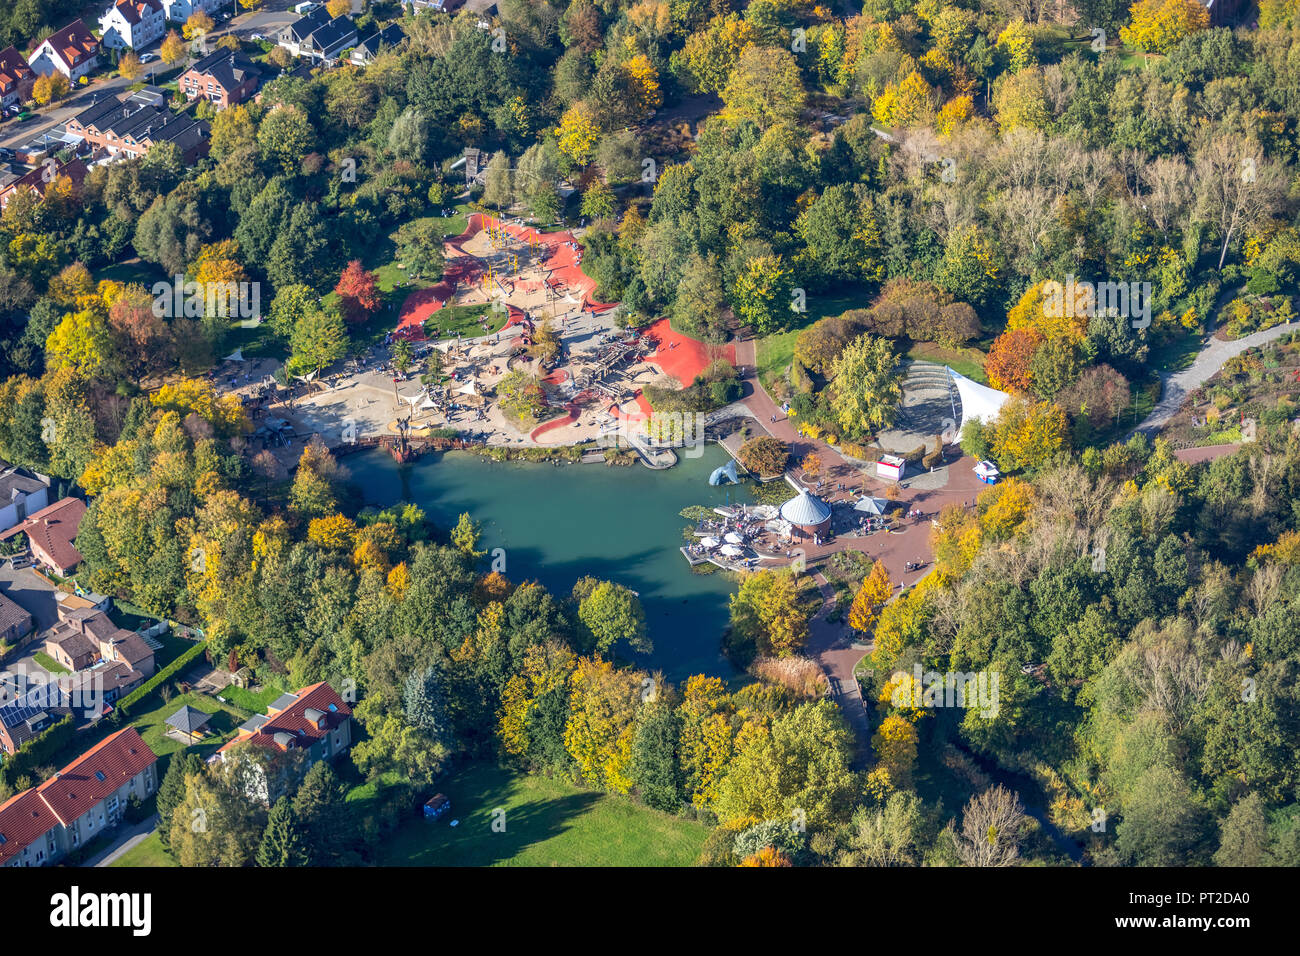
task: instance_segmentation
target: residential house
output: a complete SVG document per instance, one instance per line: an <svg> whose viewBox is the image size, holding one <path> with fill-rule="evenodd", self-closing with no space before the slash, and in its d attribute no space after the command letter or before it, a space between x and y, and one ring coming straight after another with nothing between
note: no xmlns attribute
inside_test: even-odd
<svg viewBox="0 0 1300 956"><path fill-rule="evenodd" d="M26 534L33 557L42 565L58 575L66 577L80 564L82 557L75 547L74 542L80 522L86 511L86 504L79 499L68 497L31 515L25 520L0 533L0 540L6 540L20 533Z"/></svg>
<svg viewBox="0 0 1300 956"><path fill-rule="evenodd" d="M66 678L52 679L43 672L31 673L19 670L0 672L0 752L13 754L25 743L73 711L69 682ZM85 716L84 708L80 708L77 716Z"/></svg>
<svg viewBox="0 0 1300 956"><path fill-rule="evenodd" d="M100 45L85 23L79 19L48 37L37 46L28 59L28 65L35 73L46 76L58 71L74 82L93 71L99 64Z"/></svg>
<svg viewBox="0 0 1300 956"><path fill-rule="evenodd" d="M105 48L120 50L127 49L140 50L162 37L166 29L166 18L161 0L117 0L99 19L101 42Z"/></svg>
<svg viewBox="0 0 1300 956"><path fill-rule="evenodd" d="M35 625L33 616L26 610L3 594L0 594L0 644L11 648L16 646L28 635L33 631Z"/></svg>
<svg viewBox="0 0 1300 956"><path fill-rule="evenodd" d="M42 164L6 182L0 181L0 212L22 191L30 190L43 197L50 184L59 181L60 177L67 177L75 190L79 190L89 172L85 164L80 158L74 158L54 167L54 176L50 176L50 168ZM5 527L4 521L0 521L0 527Z"/></svg>
<svg viewBox="0 0 1300 956"><path fill-rule="evenodd" d="M221 8L222 0L161 0L167 20L182 24L190 18L195 12L204 12L210 15L215 19L215 15Z"/></svg>
<svg viewBox="0 0 1300 956"><path fill-rule="evenodd" d="M31 91L36 78L36 74L15 47L12 46L0 52L0 108L7 108L13 105L25 102L31 98Z"/></svg>
<svg viewBox="0 0 1300 956"><path fill-rule="evenodd" d="M261 72L245 54L235 51L219 50L198 61L179 78L179 89L189 101L203 97L220 109L243 102L256 91L261 79Z"/></svg>
<svg viewBox="0 0 1300 956"><path fill-rule="evenodd" d="M177 146L185 163L193 164L207 152L209 145L207 124L186 115L173 114L167 107L135 94L125 99L109 98L86 109L67 122L68 131L112 155L130 159L145 156L154 145L163 142L171 142Z"/></svg>
<svg viewBox="0 0 1300 956"><path fill-rule="evenodd" d="M318 6L281 31L278 43L294 55L327 62L333 62L341 52L357 42L357 32L354 22L347 16L331 18L326 6Z"/></svg>
<svg viewBox="0 0 1300 956"><path fill-rule="evenodd" d="M256 715L240 726L237 736L218 750L211 759L224 761L234 748L246 745L264 747L278 753L300 752L306 755L303 770L322 760L331 760L351 746L351 709L328 683L322 682L304 688L295 693L282 695L269 706L266 715ZM275 792L282 789L283 783L262 779L252 795L271 803Z"/></svg>
<svg viewBox="0 0 1300 956"><path fill-rule="evenodd" d="M73 672L97 669L104 683L105 699L110 702L141 683L153 674L155 669L154 652L139 634L118 627L104 611L91 609L78 609L65 612L60 606L60 620L40 636L46 653L64 667ZM125 665L112 668L106 665Z"/></svg>
<svg viewBox="0 0 1300 956"><path fill-rule="evenodd" d="M143 801L157 790L157 757L132 726L105 739L39 786L19 793L0 806L0 866L40 866L57 862L68 854L119 823L132 796Z"/></svg>
<svg viewBox="0 0 1300 956"><path fill-rule="evenodd" d="M26 519L28 515L45 508L48 504L49 479L27 470L0 460L0 528L8 528Z"/></svg>
<svg viewBox="0 0 1300 956"><path fill-rule="evenodd" d="M370 64L382 49L395 48L407 39L399 24L394 23L362 41L353 49L349 59L352 64L359 66L364 66Z"/></svg>

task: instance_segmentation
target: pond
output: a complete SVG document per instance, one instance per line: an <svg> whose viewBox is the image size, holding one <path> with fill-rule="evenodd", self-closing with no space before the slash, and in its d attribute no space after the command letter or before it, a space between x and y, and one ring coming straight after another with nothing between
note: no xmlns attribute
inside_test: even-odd
<svg viewBox="0 0 1300 956"><path fill-rule="evenodd" d="M714 506L752 500L745 485L711 487L707 481L712 470L730 459L717 445L707 445L699 458L680 457L677 467L655 472L642 466L566 465L494 462L469 453L430 454L411 465L399 466L384 450L367 451L345 460L354 480L364 491L366 502L382 508L402 500L419 504L436 525L449 529L464 512L481 525L480 550L505 549L506 574L513 582L536 579L558 596L567 596L575 581L585 574L613 581L640 593L654 650L636 658L637 665L660 670L674 682L698 672L731 680L737 673L720 652L720 640L728 621L728 600L736 586L722 573L694 574L679 550L686 521L679 513L690 505Z"/></svg>

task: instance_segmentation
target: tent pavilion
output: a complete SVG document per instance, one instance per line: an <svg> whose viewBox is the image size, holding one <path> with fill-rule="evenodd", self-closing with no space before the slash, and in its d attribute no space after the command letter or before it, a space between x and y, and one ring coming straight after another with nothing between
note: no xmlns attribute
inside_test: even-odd
<svg viewBox="0 0 1300 956"><path fill-rule="evenodd" d="M997 390L974 381L954 371L950 368L945 368L950 379L957 389L961 404L961 421L957 434L958 438L967 421L978 420L985 424L993 423L1002 407L1010 397L1008 393Z"/></svg>
<svg viewBox="0 0 1300 956"><path fill-rule="evenodd" d="M188 743L192 743L202 739L205 730L212 716L187 705L183 706L175 713L166 719L166 724L176 736Z"/></svg>
<svg viewBox="0 0 1300 956"><path fill-rule="evenodd" d="M863 496L854 506L854 510L877 516L884 515L889 504L888 500L869 496Z"/></svg>
<svg viewBox="0 0 1300 956"><path fill-rule="evenodd" d="M781 517L806 534L825 534L830 528L832 509L821 499L802 488L796 496L783 504L780 510Z"/></svg>

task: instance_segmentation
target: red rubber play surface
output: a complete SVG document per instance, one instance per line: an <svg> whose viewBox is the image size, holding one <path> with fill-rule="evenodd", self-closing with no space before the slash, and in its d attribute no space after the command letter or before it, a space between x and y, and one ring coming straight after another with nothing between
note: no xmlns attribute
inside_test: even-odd
<svg viewBox="0 0 1300 956"><path fill-rule="evenodd" d="M466 230L460 236L445 239L447 264L442 281L435 285L412 293L403 303L395 333L411 339L424 339L423 323L451 299L459 285L477 283L485 273L479 259L464 251L461 245L489 225L500 226L499 220L475 212L469 218ZM580 265L582 253L581 246L570 232L543 233L528 227L507 224L504 228L512 236L522 241L536 243L546 249L545 263L547 284L561 294L577 294L584 310L602 312L615 307L616 303L599 303L591 299L596 282L583 273ZM510 316L506 328L523 320L523 311L509 305Z"/></svg>
<svg viewBox="0 0 1300 956"><path fill-rule="evenodd" d="M664 373L676 379L682 387L689 386L714 358L724 358L734 365L736 361L734 345L708 346L697 340L673 331L667 319L661 319L649 327L644 334L656 343L656 351L646 358Z"/></svg>

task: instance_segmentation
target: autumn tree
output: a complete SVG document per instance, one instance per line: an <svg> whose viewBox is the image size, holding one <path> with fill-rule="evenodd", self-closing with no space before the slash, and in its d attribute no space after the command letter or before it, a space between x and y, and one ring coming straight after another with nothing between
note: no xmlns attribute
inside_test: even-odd
<svg viewBox="0 0 1300 956"><path fill-rule="evenodd" d="M379 309L381 303L376 274L365 269L359 260L351 260L344 269L334 291L339 297L339 304L345 320L351 323L359 323L365 321Z"/></svg>
<svg viewBox="0 0 1300 956"><path fill-rule="evenodd" d="M144 69L139 57L136 53L130 51L122 55L118 63L118 74L129 81L134 82L143 74Z"/></svg>
<svg viewBox="0 0 1300 956"><path fill-rule="evenodd" d="M963 809L961 830L957 830L950 824L949 831L958 857L964 865L975 867L996 867L1013 865L1019 857L1020 845L1024 838L1028 824L1028 819L1017 795L999 784L971 797Z"/></svg>
<svg viewBox="0 0 1300 956"><path fill-rule="evenodd" d="M849 344L833 362L830 371L831 406L840 427L849 435L860 435L885 427L892 422L902 398L901 375L897 356L889 340L871 335L862 335Z"/></svg>
<svg viewBox="0 0 1300 956"><path fill-rule="evenodd" d="M173 28L166 35L160 46L159 56L166 65L171 66L181 61L186 56L186 46L180 37Z"/></svg>
<svg viewBox="0 0 1300 956"><path fill-rule="evenodd" d="M870 572L864 579L855 595L850 608L848 621L851 627L864 634L872 629L880 609L892 596L893 586L889 578L888 571L883 561L877 560L873 564Z"/></svg>
<svg viewBox="0 0 1300 956"><path fill-rule="evenodd" d="M1150 53L1167 53L1186 37L1209 27L1209 10L1198 0L1139 0L1130 7L1130 23L1120 29L1120 37L1126 45Z"/></svg>
<svg viewBox="0 0 1300 956"><path fill-rule="evenodd" d="M185 40L192 40L206 36L215 26L213 19L204 10L197 10L183 23L182 34Z"/></svg>

